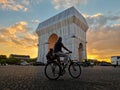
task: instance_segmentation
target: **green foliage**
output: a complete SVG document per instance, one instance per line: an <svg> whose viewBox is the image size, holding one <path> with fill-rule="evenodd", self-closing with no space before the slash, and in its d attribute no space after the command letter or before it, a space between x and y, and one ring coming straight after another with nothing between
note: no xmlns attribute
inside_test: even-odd
<svg viewBox="0 0 120 90"><path fill-rule="evenodd" d="M20 59L12 58L7 58L5 59L0 59L0 64L7 64L5 63L12 65L18 65L22 62L21 61ZM32 59L26 60L22 60L25 61L31 64L32 64L38 59L36 58Z"/></svg>
<svg viewBox="0 0 120 90"><path fill-rule="evenodd" d="M25 60L29 63L32 62L34 62L38 59L34 58L34 59Z"/></svg>
<svg viewBox="0 0 120 90"><path fill-rule="evenodd" d="M5 55L0 55L0 59L7 59L7 56Z"/></svg>
<svg viewBox="0 0 120 90"><path fill-rule="evenodd" d="M5 64L7 61L7 59L0 59L0 64Z"/></svg>
<svg viewBox="0 0 120 90"><path fill-rule="evenodd" d="M8 64L20 64L20 60L18 59L13 58L9 58L7 61Z"/></svg>
<svg viewBox="0 0 120 90"><path fill-rule="evenodd" d="M19 64L20 62L20 60L18 59L12 58L8 58L10 59L0 59L0 64L6 64L4 63L11 64Z"/></svg>

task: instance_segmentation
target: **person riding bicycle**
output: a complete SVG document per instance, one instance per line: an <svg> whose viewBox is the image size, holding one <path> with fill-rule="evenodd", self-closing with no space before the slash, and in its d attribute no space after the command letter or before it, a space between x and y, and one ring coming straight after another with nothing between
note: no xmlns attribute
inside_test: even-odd
<svg viewBox="0 0 120 90"><path fill-rule="evenodd" d="M67 64L68 56L68 55L63 52L62 53L62 48L63 48L67 51L71 53L73 52L71 51L65 47L63 43L62 42L62 37L59 37L57 41L54 46L54 52L57 56L62 57L64 57L64 64Z"/></svg>
<svg viewBox="0 0 120 90"><path fill-rule="evenodd" d="M59 37L57 42L55 43L54 48L55 49L50 49L50 50L47 55L48 56L46 56L48 60L52 60L52 62L46 64L45 69L45 74L47 78L51 80L55 80L59 78L59 77L64 75L66 71L65 68L66 70L67 65L69 65L68 70L70 75L74 78L78 78L81 74L81 68L79 64L77 63L72 62L72 60L71 60L69 55L64 53L63 51L62 53L62 48L63 48L70 53L73 53L65 47L62 42L62 38L60 37ZM60 58L60 57L64 57L64 63L62 64L55 61L57 60L58 62L58 59L56 59L56 56ZM52 58L50 57L53 56Z"/></svg>

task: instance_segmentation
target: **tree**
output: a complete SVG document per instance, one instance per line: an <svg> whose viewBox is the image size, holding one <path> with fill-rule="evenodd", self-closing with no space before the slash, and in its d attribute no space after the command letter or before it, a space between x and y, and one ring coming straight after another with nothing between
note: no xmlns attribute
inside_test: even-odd
<svg viewBox="0 0 120 90"><path fill-rule="evenodd" d="M0 55L0 59L7 59L7 56L5 55Z"/></svg>

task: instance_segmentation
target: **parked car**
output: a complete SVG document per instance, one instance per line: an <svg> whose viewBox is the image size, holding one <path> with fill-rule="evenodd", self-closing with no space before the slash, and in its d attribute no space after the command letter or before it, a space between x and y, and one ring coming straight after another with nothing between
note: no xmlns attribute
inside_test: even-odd
<svg viewBox="0 0 120 90"><path fill-rule="evenodd" d="M34 62L33 65L36 66L44 66L45 64L41 62Z"/></svg>
<svg viewBox="0 0 120 90"><path fill-rule="evenodd" d="M24 61L19 64L23 66L25 66L30 64L25 61Z"/></svg>

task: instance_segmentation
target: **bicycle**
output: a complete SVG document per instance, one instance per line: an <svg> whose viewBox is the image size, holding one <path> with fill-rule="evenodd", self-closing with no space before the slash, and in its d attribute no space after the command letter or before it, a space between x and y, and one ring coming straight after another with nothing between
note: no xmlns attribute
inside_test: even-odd
<svg viewBox="0 0 120 90"><path fill-rule="evenodd" d="M70 76L74 78L78 78L81 74L81 66L77 63L72 61L74 60L71 60L71 54L69 53L65 53L68 54L69 58L68 57L68 61L66 65L63 64L65 63L58 63L58 60L56 59L52 61L51 62L46 64L44 72L45 72L45 76L49 79L51 80L55 80L59 78L59 77L64 75L65 74L65 70L67 66L68 68L68 69Z"/></svg>

